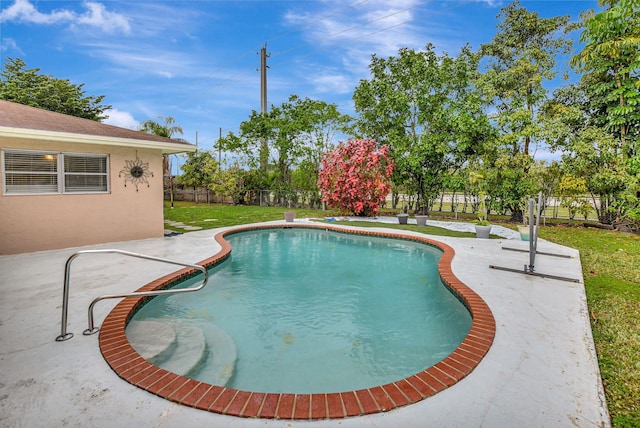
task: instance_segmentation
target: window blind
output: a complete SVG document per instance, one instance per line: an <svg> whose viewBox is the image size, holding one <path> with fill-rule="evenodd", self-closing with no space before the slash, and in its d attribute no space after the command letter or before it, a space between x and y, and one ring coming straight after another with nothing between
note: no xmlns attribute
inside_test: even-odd
<svg viewBox="0 0 640 428"><path fill-rule="evenodd" d="M4 168L5 192L9 194L14 193L56 193L59 191L58 180L58 155L53 153L29 152L18 152L4 151Z"/></svg>
<svg viewBox="0 0 640 428"><path fill-rule="evenodd" d="M4 164L3 173L4 193L9 194L32 194L65 193L103 193L109 191L109 178L108 155L39 152L31 151L3 150L2 155Z"/></svg>
<svg viewBox="0 0 640 428"><path fill-rule="evenodd" d="M108 190L107 161L107 157L103 155L97 156L64 154L64 191L69 193L86 192L105 192Z"/></svg>

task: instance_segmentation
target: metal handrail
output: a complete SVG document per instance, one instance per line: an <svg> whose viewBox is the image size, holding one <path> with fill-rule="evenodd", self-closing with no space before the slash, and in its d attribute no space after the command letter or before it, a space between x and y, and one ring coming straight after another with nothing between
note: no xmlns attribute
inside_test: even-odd
<svg viewBox="0 0 640 428"><path fill-rule="evenodd" d="M100 250L84 250L75 253L68 258L65 265L61 328L61 334L56 337L56 341L65 341L73 337L73 333L67 332L67 322L69 293L70 271L72 261L81 254L112 253L182 266L199 270L204 273L204 278L201 284L195 287L179 289L161 290L105 295L98 297L91 302L88 311L88 323L89 327L82 333L85 335L90 335L98 332L100 328L94 327L93 310L95 304L104 299L133 297L138 296L151 296L167 294L173 294L198 291L204 287L208 280L208 272L205 267L198 265L184 263L168 259L145 255L116 249L102 249Z"/></svg>

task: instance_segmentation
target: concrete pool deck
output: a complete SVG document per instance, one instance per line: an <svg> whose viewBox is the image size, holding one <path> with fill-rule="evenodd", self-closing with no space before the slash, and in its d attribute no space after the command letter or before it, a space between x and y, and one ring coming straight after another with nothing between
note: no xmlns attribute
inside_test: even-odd
<svg viewBox="0 0 640 428"><path fill-rule="evenodd" d="M206 230L170 237L0 257L0 426L23 427L65 426L94 427L130 426L155 427L211 426L216 427L343 427L440 427L564 427L606 427L610 426L591 333L578 251L540 240L538 251L568 255L569 259L542 255L536 257L536 272L580 279L579 283L568 282L491 269L490 264L519 269L528 263L528 254L503 250L503 246L526 249L528 243L513 239L480 240L471 238L432 237L453 247L456 252L452 265L454 274L482 297L492 310L497 325L494 343L486 356L472 373L455 385L425 400L387 412L345 419L306 421L238 418L211 413L175 404L131 385L121 379L108 367L98 348L98 335L84 336L89 302L99 295L132 291L151 281L176 270L175 266L114 255L85 255L75 261L72 269L68 329L76 336L65 342L56 342L60 327L64 263L69 256L80 249L114 248L193 263L211 256L221 247L212 239L218 230ZM95 306L96 322L98 326L118 300L106 300ZM465 230L473 226L460 223L445 224L429 223ZM516 238L516 232L496 230L509 238Z"/></svg>

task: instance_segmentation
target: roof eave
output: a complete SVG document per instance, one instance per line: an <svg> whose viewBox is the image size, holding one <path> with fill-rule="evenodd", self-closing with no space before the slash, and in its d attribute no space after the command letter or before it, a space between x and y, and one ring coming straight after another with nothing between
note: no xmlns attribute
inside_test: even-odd
<svg viewBox="0 0 640 428"><path fill-rule="evenodd" d="M163 154L170 154L188 152L196 152L197 146L187 143L174 143L140 139L113 137L83 134L59 132L48 131L0 126L0 137L27 139L44 140L60 142L90 144L116 146L120 146L161 150Z"/></svg>

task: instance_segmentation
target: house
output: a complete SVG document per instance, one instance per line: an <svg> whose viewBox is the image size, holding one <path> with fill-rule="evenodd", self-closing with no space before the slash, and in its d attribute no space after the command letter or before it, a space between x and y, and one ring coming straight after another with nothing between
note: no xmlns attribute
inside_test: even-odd
<svg viewBox="0 0 640 428"><path fill-rule="evenodd" d="M195 145L106 124L0 100L0 172L2 182L0 192L0 255L12 254L164 236L163 204L163 155L196 151Z"/></svg>

